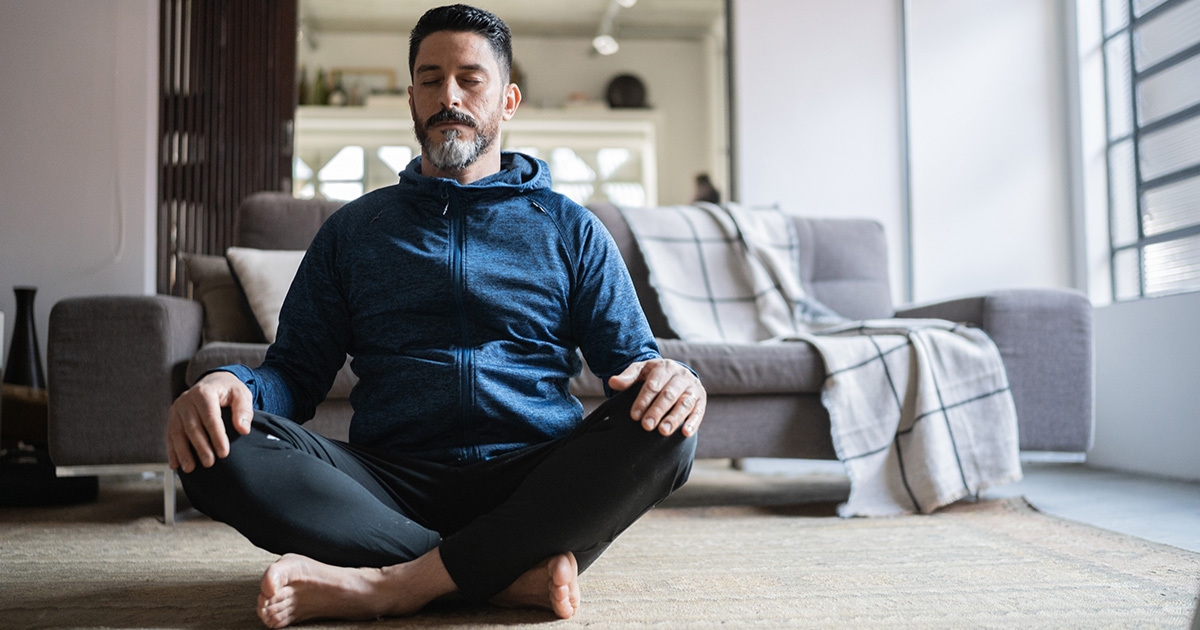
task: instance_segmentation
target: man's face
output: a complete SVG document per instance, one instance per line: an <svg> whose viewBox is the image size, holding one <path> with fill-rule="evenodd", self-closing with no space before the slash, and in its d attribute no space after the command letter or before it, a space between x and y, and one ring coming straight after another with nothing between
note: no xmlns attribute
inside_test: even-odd
<svg viewBox="0 0 1200 630"><path fill-rule="evenodd" d="M424 160L440 174L458 174L475 165L482 156L495 156L498 171L498 147L494 144L498 139L500 122L511 118L519 101L519 93L514 85L507 84L488 41L474 32L440 31L429 35L422 41L414 64L413 86L409 88L410 104L416 135L421 145Z"/></svg>

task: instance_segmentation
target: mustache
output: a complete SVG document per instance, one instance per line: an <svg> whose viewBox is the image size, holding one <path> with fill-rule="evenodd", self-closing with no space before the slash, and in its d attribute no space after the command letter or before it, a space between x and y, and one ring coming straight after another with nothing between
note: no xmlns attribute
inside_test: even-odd
<svg viewBox="0 0 1200 630"><path fill-rule="evenodd" d="M425 124L426 128L442 123L450 122L464 124L473 128L477 128L477 121L471 116L457 109L446 109L430 117Z"/></svg>

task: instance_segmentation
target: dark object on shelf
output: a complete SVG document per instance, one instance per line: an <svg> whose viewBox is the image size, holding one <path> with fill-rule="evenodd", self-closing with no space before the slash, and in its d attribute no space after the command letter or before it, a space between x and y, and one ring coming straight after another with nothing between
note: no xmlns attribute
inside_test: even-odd
<svg viewBox="0 0 1200 630"><path fill-rule="evenodd" d="M34 309L35 287L14 287L17 309L12 341L2 383L27 386L36 389L43 389L47 386L41 359L35 324Z"/></svg>
<svg viewBox="0 0 1200 630"><path fill-rule="evenodd" d="M636 76L629 74L622 74L613 78L608 85L606 95L608 104L614 108L642 108L647 107L646 98L646 89L642 81Z"/></svg>
<svg viewBox="0 0 1200 630"><path fill-rule="evenodd" d="M302 106L309 104L310 95L306 67L302 66L299 72L297 90L297 104Z"/></svg>
<svg viewBox="0 0 1200 630"><path fill-rule="evenodd" d="M348 93L343 87L341 71L332 71L332 86L327 98L327 105L340 107L348 104Z"/></svg>
<svg viewBox="0 0 1200 630"><path fill-rule="evenodd" d="M310 97L312 105L328 105L330 87L324 68L318 67Z"/></svg>
<svg viewBox="0 0 1200 630"><path fill-rule="evenodd" d="M707 173L701 173L696 176L694 197L693 201L700 201L718 204L720 203L720 193L712 184L710 177Z"/></svg>
<svg viewBox="0 0 1200 630"><path fill-rule="evenodd" d="M94 501L98 494L98 477L88 476L57 478L47 451L26 446L19 448L0 452L0 506L13 507L56 505Z"/></svg>

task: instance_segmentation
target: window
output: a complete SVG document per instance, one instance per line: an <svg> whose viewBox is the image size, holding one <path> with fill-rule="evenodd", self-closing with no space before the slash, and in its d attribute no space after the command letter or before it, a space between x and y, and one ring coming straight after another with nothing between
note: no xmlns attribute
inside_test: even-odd
<svg viewBox="0 0 1200 630"><path fill-rule="evenodd" d="M1104 57L1106 94L1110 237L1114 299L1123 300L1200 290L1200 0L1103 0Z"/></svg>
<svg viewBox="0 0 1200 630"><path fill-rule="evenodd" d="M389 146L365 147L358 145L335 145L322 146L298 146L293 169L294 196L301 198L317 197L339 201L350 201L360 196L365 192L396 183L399 172L405 168L413 155L413 149L408 146ZM314 172L308 161L322 165Z"/></svg>
<svg viewBox="0 0 1200 630"><path fill-rule="evenodd" d="M521 117L505 123L502 149L523 152L548 162L554 189L581 204L608 202L627 207L644 207L657 205L656 141L657 118L650 112L550 112L524 109ZM400 172L419 151L407 109L299 107L296 116L293 169L293 194L298 197L348 201L378 188L396 183Z"/></svg>

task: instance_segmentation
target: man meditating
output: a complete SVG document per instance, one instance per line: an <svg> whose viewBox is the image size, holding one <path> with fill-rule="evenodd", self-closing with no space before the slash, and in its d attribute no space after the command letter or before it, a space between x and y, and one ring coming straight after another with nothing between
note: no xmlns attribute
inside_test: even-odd
<svg viewBox="0 0 1200 630"><path fill-rule="evenodd" d="M486 11L456 4L427 11L411 33L409 103L421 151L393 186L370 193L338 210L315 235L283 304L276 338L260 367L228 366L207 374L172 405L166 430L169 457L195 508L240 530L253 544L282 555L264 574L256 612L268 627L280 627L314 618L364 619L413 613L435 599L458 592L468 602L544 607L567 619L580 608L578 577L621 531L687 480L706 403L706 391L688 367L661 358L619 253L604 227L590 212L551 190L546 164L519 153L500 153L500 123L513 118L522 96L510 81L511 35L505 23ZM349 353L356 376L349 444L327 439L301 427L327 392ZM582 369L576 348L610 389L610 399L584 419L580 403L568 392L568 380Z"/></svg>

